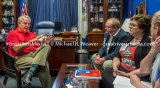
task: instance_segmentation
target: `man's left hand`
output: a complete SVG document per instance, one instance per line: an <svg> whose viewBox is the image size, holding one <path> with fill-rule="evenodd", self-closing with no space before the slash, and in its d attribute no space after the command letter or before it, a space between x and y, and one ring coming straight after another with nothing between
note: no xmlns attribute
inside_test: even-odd
<svg viewBox="0 0 160 88"><path fill-rule="evenodd" d="M103 58L96 59L95 63L99 65L103 65L103 64L105 60L104 56Z"/></svg>

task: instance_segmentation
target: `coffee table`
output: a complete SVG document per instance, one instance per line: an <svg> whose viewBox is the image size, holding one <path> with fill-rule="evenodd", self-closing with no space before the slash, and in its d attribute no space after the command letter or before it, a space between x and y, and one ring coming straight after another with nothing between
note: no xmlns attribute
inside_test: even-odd
<svg viewBox="0 0 160 88"><path fill-rule="evenodd" d="M62 64L57 76L55 80L52 88L67 88L63 86L65 86L65 79L68 74L69 73L73 73L74 75L74 71L78 69L89 69L89 70L93 69L91 64ZM90 88L97 88L97 80L89 80L88 82L90 83L88 83Z"/></svg>

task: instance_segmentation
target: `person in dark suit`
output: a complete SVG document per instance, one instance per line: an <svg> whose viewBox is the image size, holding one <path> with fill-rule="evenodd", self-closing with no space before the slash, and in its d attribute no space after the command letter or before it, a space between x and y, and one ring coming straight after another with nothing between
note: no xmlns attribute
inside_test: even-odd
<svg viewBox="0 0 160 88"><path fill-rule="evenodd" d="M120 28L120 23L118 19L114 18L109 18L111 19L108 19L105 25L105 30L106 32L104 36L104 41L102 47L98 50L100 51L92 56L92 61L95 69L98 69L102 71L107 67L113 66L112 65L112 61L113 57L119 52L120 45L119 47L118 43L121 43L128 35L125 31Z"/></svg>

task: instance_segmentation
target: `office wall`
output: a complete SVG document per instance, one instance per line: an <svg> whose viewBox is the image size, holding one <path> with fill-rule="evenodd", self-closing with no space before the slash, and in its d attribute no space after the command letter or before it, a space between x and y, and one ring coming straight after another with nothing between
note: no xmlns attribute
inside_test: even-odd
<svg viewBox="0 0 160 88"><path fill-rule="evenodd" d="M146 2L147 14L152 16L156 11L160 10L160 5L159 7L160 3L160 0L146 0ZM143 0L132 0L132 11L134 15L136 12L136 7L139 6L139 3L145 1ZM131 0L127 0L129 1ZM129 14L128 15L129 17Z"/></svg>
<svg viewBox="0 0 160 88"><path fill-rule="evenodd" d="M160 0L147 0L147 10L149 15L152 15L156 12L160 10Z"/></svg>

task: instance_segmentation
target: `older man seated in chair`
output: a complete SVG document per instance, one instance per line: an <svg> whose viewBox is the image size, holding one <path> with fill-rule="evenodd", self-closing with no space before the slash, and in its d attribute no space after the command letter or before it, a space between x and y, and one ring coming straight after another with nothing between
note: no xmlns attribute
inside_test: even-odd
<svg viewBox="0 0 160 88"><path fill-rule="evenodd" d="M51 88L52 86L52 82L49 70L48 64L46 59L50 52L51 48L49 44L51 40L51 38L49 37L45 37L43 40L44 44L42 45L41 46L39 42L43 39L39 39L44 37L43 35L39 36L36 36L36 34L31 32L30 33L29 27L30 29L30 24L31 20L29 16L20 16L18 19L18 28L10 32L9 33L6 39L6 43L8 44L8 51L11 55L15 56L16 60L15 59L17 67L27 70L27 72L23 77L23 83L30 85L31 84L32 76L37 73L38 75L43 88Z"/></svg>

